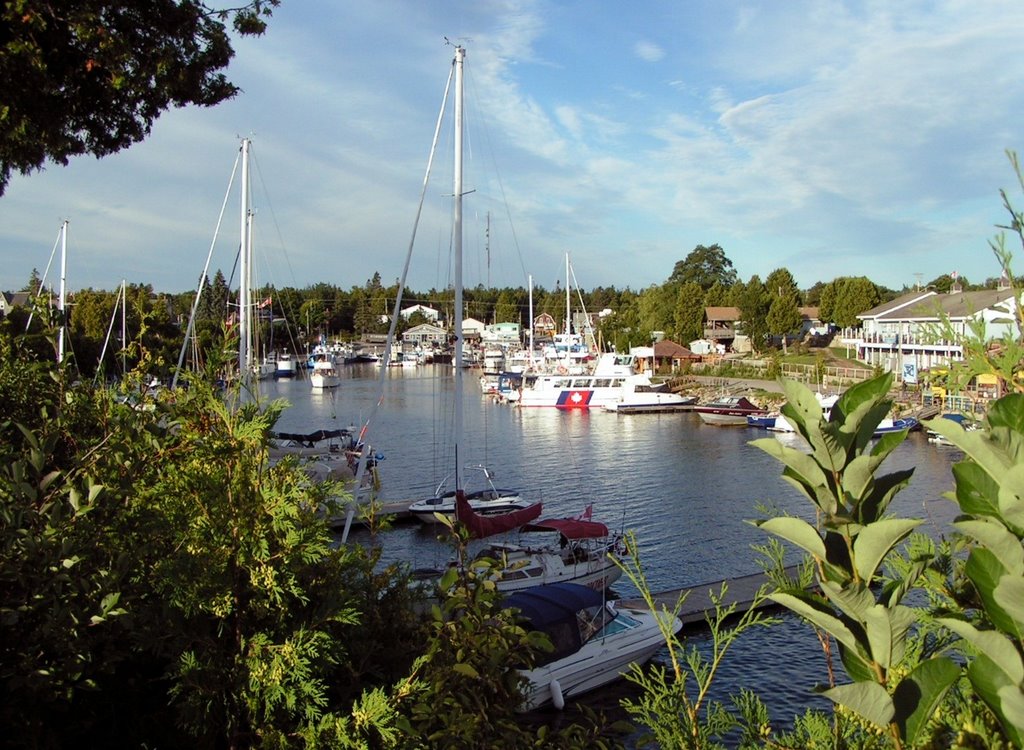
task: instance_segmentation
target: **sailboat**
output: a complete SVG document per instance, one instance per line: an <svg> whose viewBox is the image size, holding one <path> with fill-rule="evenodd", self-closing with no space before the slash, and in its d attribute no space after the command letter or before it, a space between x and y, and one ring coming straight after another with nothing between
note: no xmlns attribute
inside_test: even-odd
<svg viewBox="0 0 1024 750"><path fill-rule="evenodd" d="M486 484L482 489L467 493L464 484L466 466L462 466L464 367L455 366L454 370L454 468L451 475L438 486L433 496L411 503L409 512L425 523L437 522L437 514L455 516L457 498L464 497L474 512L487 515L502 514L523 509L535 504L521 496L517 490L501 489L494 485L492 472L485 467L477 466ZM462 225L463 73L465 49L457 45L454 58L455 106L453 213L454 305L453 327L455 340L453 363L464 362Z"/></svg>

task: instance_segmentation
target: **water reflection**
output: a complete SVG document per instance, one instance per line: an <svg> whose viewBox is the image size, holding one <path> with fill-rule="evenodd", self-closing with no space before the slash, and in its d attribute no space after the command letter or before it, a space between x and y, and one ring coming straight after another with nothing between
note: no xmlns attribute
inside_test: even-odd
<svg viewBox="0 0 1024 750"><path fill-rule="evenodd" d="M636 532L650 586L659 591L749 574L759 569L751 546L766 543L766 535L746 521L760 516L759 503L808 519L813 518L812 505L781 478L782 465L748 442L764 435L745 428L710 427L689 413L626 415L616 413L514 408L482 396L471 378L465 391L465 463L485 463L495 471L499 485L517 487L544 502L546 515L576 514L593 502L595 519ZM381 467L383 499L408 499L428 494L451 468L451 367L434 367L389 371L383 403L368 440L387 457ZM775 720L786 724L805 707L822 701L810 692L814 684L826 680L824 661L811 628L786 614L782 625L741 639L722 669L716 698L744 686L755 687L772 709ZM911 434L883 469L915 468L910 485L898 495L892 507L893 514L924 519L922 530L936 537L948 532L957 507L941 495L953 487L951 466L960 454L928 444L924 434ZM360 424L378 398L378 370L371 366L347 368L341 387L329 395L313 396L307 381L279 381L267 386L269 394L292 402L278 429L298 432ZM449 558L450 550L435 538L435 531L418 526L401 526L381 537L385 560L406 562L415 567L441 565ZM623 690L622 685L586 698L600 705ZM636 593L624 580L615 586L615 593L628 598ZM706 632L689 635L688 642L706 650ZM355 540L369 544L369 535L363 530L354 532Z"/></svg>

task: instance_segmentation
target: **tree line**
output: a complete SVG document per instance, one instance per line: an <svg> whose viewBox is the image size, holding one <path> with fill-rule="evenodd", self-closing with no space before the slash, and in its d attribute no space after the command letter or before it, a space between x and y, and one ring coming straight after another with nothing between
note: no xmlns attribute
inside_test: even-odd
<svg viewBox="0 0 1024 750"><path fill-rule="evenodd" d="M602 287L568 290L572 315L581 307L590 314L610 310L612 314L598 318L595 332L604 347L626 351L632 346L649 345L657 332L684 346L703 336L707 307L736 307L746 335L759 353L800 330L804 318L800 308L816 306L821 323L841 328L859 326L858 314L910 290L885 288L864 277L839 277L801 290L787 268L776 268L762 280L756 274L743 282L721 245L698 246L675 264L667 280L639 290ZM128 284L124 300L119 300L120 290L85 289L74 293L69 304L69 343L82 374L123 372L139 362L136 350L140 344L168 369L177 361L189 317L195 305L194 340L189 356L200 359L221 344L238 316L237 293L220 269L205 283L196 306L194 292L173 293L157 292L149 284ZM348 289L322 282L303 288L265 286L255 291L255 329L260 349L304 353L320 340L358 341L368 334L386 334L399 285L384 286L378 272L370 280ZM489 323L514 322L529 330L531 291L523 287L487 288L481 285L464 290L464 315ZM565 330L566 292L556 283L554 290L536 286L532 291L533 317L547 312L559 330ZM442 324L452 318L453 293L452 289L403 290L403 308L419 304L439 310ZM1000 280L992 277L977 285L944 273L925 286L946 293L956 282L966 289L995 288ZM23 291L42 292L42 300L52 301L53 291L41 289L38 272L34 269ZM398 334L429 319L419 312L398 320ZM40 337L44 322L39 317L33 334ZM27 321L28 310L13 314ZM106 348L106 363L99 359Z"/></svg>

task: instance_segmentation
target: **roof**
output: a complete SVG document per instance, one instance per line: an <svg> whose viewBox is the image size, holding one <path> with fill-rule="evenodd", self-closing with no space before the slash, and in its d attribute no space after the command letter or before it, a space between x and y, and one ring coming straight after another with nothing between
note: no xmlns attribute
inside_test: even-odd
<svg viewBox="0 0 1024 750"><path fill-rule="evenodd" d="M737 321L741 319L740 311L738 307L724 306L705 307L705 316L708 320L719 321Z"/></svg>
<svg viewBox="0 0 1024 750"><path fill-rule="evenodd" d="M861 318L873 318L883 320L919 320L936 321L943 317L954 319L962 319L974 316L983 310L991 308L1014 297L1011 289L994 290L985 290L944 294L937 294L933 292L923 295L919 292L915 293L918 298L895 308L879 312L882 306L857 316Z"/></svg>
<svg viewBox="0 0 1024 750"><path fill-rule="evenodd" d="M699 355L694 354L692 351L677 343L669 340L664 340L654 343L654 357L659 358L686 359L699 359Z"/></svg>
<svg viewBox="0 0 1024 750"><path fill-rule="evenodd" d="M885 302L858 315L859 318L881 317L931 296L936 296L936 292L929 290L917 290L900 296L895 299Z"/></svg>

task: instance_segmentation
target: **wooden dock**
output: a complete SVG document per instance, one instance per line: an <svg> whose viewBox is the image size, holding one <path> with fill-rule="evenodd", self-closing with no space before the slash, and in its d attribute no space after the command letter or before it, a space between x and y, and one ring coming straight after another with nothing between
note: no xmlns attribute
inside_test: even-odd
<svg viewBox="0 0 1024 750"><path fill-rule="evenodd" d="M761 587L766 584L771 585L767 576L763 572L714 582L707 582L653 594L655 606L672 611L680 595L686 595L679 617L684 625L706 622L709 617L714 617L715 605L712 596L719 597L724 585L727 591L720 598L720 606L725 609L733 605L737 606L734 614L738 615L749 610L754 605L756 594ZM621 605L638 608L646 608L648 604L641 598L620 600ZM786 567L786 574L794 576L798 566ZM764 600L761 606L776 606L769 600Z"/></svg>

